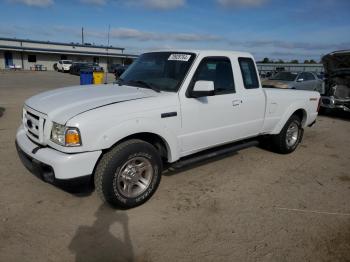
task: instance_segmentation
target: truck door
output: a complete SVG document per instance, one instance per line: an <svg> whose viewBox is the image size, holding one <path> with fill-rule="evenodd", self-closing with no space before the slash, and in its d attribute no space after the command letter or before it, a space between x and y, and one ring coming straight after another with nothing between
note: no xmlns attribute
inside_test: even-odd
<svg viewBox="0 0 350 262"><path fill-rule="evenodd" d="M240 115L236 116L236 121L239 123L240 129L236 131L237 136L239 139L259 135L262 131L262 129L265 117L265 112L266 100L265 93L262 88L260 84L256 68L255 63L252 58L248 57L238 57L239 70L237 82L238 84L237 91L241 96L241 103L239 111Z"/></svg>
<svg viewBox="0 0 350 262"><path fill-rule="evenodd" d="M243 137L250 136L257 133L259 128L256 128L256 124L250 123L255 117L250 117L256 114L244 111L250 110L251 103L237 91L237 83L242 80L236 81L234 77L232 65L232 61L227 57L204 57L200 63L193 77L187 90L191 90L196 82L201 80L214 82L214 87L215 91L213 96L202 97L198 98L192 98L187 95L181 99L182 125L182 130L179 138L182 150L182 155L186 155L197 151L217 145L237 140ZM235 61L234 70L239 71L237 60ZM246 119L244 115L247 115L252 119ZM264 112L264 108L261 108L262 112ZM262 100L264 104L264 98Z"/></svg>

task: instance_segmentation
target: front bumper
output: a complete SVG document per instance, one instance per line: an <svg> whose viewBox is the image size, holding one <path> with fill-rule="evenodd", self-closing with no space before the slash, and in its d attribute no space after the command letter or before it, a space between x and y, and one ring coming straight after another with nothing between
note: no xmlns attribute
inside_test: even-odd
<svg viewBox="0 0 350 262"><path fill-rule="evenodd" d="M332 96L322 96L321 99L321 106L325 108L334 109L339 109L345 111L350 112L350 99L339 99L335 98Z"/></svg>
<svg viewBox="0 0 350 262"><path fill-rule="evenodd" d="M16 140L16 145L19 156L23 164L31 171L41 174L45 180L49 181L57 179L62 180L66 180L91 175L98 160L102 152L103 151L97 151L71 154L63 153L49 147L41 147L30 140L27 136L22 125L17 131Z"/></svg>

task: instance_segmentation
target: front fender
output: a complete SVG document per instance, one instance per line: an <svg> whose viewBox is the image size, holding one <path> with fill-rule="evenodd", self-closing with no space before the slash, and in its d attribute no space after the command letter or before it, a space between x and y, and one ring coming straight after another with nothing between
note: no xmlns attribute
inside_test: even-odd
<svg viewBox="0 0 350 262"><path fill-rule="evenodd" d="M129 120L125 121L104 131L95 141L94 145L91 147L106 149L111 147L118 142L127 137L139 133L152 133L161 137L165 143L167 148L168 156L168 161L173 162L179 159L179 146L178 141L175 135L164 125L158 122L148 118L136 118Z"/></svg>

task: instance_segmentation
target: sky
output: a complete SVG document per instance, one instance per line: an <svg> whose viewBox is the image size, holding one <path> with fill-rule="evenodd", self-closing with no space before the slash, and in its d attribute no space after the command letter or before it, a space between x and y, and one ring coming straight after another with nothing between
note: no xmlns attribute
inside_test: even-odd
<svg viewBox="0 0 350 262"><path fill-rule="evenodd" d="M276 60L281 59L287 61L293 59L303 60L308 59L320 60L321 56L335 50L350 49L350 0L211 0L72 0L0 0L0 37L13 37L26 39L75 43L81 42L81 28L84 27L85 42L107 45L108 41L108 32L110 27L110 45L126 48L125 53L136 54L152 50L173 48L190 49L219 49L251 52L257 60L266 57Z"/></svg>

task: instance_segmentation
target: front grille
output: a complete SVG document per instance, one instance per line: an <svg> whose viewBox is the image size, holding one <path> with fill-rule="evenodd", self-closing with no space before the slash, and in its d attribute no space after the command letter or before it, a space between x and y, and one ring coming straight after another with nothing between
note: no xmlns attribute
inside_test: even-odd
<svg viewBox="0 0 350 262"><path fill-rule="evenodd" d="M27 136L35 142L41 144L43 144L44 140L44 131L45 119L44 115L40 114L29 108L25 108L23 111L23 124L27 134Z"/></svg>
<svg viewBox="0 0 350 262"><path fill-rule="evenodd" d="M26 111L28 112L26 113L37 120L41 119L40 118L39 116L35 115L34 114L29 112L30 111Z"/></svg>
<svg viewBox="0 0 350 262"><path fill-rule="evenodd" d="M28 133L29 133L37 139L39 139L39 136L35 134L29 130L28 129Z"/></svg>

